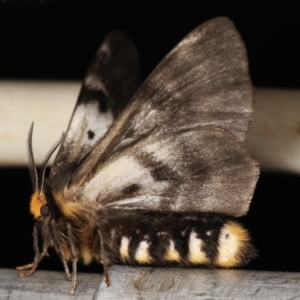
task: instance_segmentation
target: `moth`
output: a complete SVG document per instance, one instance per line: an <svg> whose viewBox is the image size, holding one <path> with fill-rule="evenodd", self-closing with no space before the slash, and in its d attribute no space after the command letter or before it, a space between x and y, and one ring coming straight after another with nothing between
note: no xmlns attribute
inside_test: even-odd
<svg viewBox="0 0 300 300"><path fill-rule="evenodd" d="M239 34L230 20L223 16L206 22L187 35L160 63L144 83L138 88L140 79L137 53L132 43L124 34L115 31L107 36L88 69L67 131L48 153L39 173L35 165L32 147L33 124L28 135L29 166L34 192L31 198L30 210L36 221L33 232L34 259L32 263L18 268L21 276L32 275L49 248L54 248L62 261L66 274L71 280L70 294L74 294L76 283L76 267L78 261L88 264L95 260L103 265L107 285L110 285L108 270L110 265L116 263L135 265L174 266L238 267L246 264L257 255L249 234L236 218L247 213L259 174L259 165L247 152L244 144L253 109L252 85L249 77L246 50ZM45 169L50 156L60 144L59 150L48 177L45 179ZM72 266L71 272L68 263Z"/></svg>

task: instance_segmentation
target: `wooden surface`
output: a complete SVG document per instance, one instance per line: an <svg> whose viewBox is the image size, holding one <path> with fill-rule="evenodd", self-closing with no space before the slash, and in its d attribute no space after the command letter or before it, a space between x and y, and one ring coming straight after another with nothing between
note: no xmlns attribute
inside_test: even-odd
<svg viewBox="0 0 300 300"><path fill-rule="evenodd" d="M258 299L262 300L275 299L300 299L300 273L268 272L263 272L239 270L219 270L195 269L143 268L121 267L116 266L110 272L112 287L106 288L105 284L102 280L98 290L95 295L94 299L181 299L207 299Z"/></svg>
<svg viewBox="0 0 300 300"><path fill-rule="evenodd" d="M78 282L74 296L68 294L70 283L62 272L54 272L38 271L33 276L25 278L19 278L14 270L6 269L0 269L0 299L22 299L26 300L49 299L92 299L96 300L117 299L185 299L211 299L260 299L264 300L273 299L300 299L300 273L270 272L262 271L226 270L189 269L167 268L137 268L122 266L114 266L110 269L111 287L107 287L100 274L78 274Z"/></svg>
<svg viewBox="0 0 300 300"><path fill-rule="evenodd" d="M66 299L75 300L88 300L92 299L101 279L101 274L87 274L79 273L77 282L76 293L73 295L69 295L70 281L66 279L65 273L61 272L38 271L30 277L20 278L15 270L11 269L0 269L0 300L68 300Z"/></svg>

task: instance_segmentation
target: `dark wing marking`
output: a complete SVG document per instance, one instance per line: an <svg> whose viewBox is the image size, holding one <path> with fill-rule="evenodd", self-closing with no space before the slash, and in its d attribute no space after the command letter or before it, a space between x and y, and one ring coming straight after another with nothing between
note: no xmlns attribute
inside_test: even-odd
<svg viewBox="0 0 300 300"><path fill-rule="evenodd" d="M136 49L126 35L120 32L114 31L109 34L105 39L91 63L85 76L77 102L70 122L67 130L66 137L61 146L50 173L50 178L55 178L54 182L64 184L64 179L68 178L67 173L72 171L90 150L103 136L113 121L128 102L137 89L140 82L138 58Z"/></svg>
<svg viewBox="0 0 300 300"><path fill-rule="evenodd" d="M239 216L247 212L259 172L258 164L248 156L244 147L244 142L249 125L252 111L252 88L248 72L246 53L242 40L231 22L226 18L217 18L201 25L184 38L166 57L158 66L138 91L133 100L117 119L101 142L94 147L74 174L70 187L65 196L77 200L98 201L100 207L121 207L131 209L160 210L182 210L216 212Z"/></svg>
<svg viewBox="0 0 300 300"><path fill-rule="evenodd" d="M98 200L99 208L172 211L199 211L220 213L237 216L243 215L247 212L257 180L259 170L256 162L250 158L241 142L235 139L225 131L215 127L201 127L198 128L173 132L163 136L159 132L149 136L112 159L105 164L84 187L76 190L77 200L88 201Z"/></svg>

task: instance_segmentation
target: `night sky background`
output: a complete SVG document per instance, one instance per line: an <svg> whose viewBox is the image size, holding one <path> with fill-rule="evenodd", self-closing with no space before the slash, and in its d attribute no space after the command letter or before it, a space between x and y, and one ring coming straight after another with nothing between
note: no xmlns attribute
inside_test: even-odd
<svg viewBox="0 0 300 300"><path fill-rule="evenodd" d="M300 24L299 11L295 4L283 1L268 7L262 7L261 1L185 1L180 5L175 2L138 1L138 4L130 1L49 1L22 1L0 0L0 79L81 80L90 61L104 37L111 29L119 29L125 31L135 44L139 52L143 80L157 64L187 33L206 20L219 16L226 16L232 19L245 42L248 53L251 78L255 87L290 88L299 89L300 45L299 46ZM248 215L242 219L251 232L260 256L247 267L251 269L286 271L300 271L300 249L299 236L300 222L298 205L300 198L300 176L294 174L272 173L262 172ZM31 192L31 185L27 168L0 168L1 197L0 204L0 267L12 268L32 261L33 257L32 240L31 235L33 222L28 210L28 203ZM57 256L53 255L40 263L40 269L51 269L64 270ZM94 265L90 267L79 267L84 271L100 271L101 267Z"/></svg>

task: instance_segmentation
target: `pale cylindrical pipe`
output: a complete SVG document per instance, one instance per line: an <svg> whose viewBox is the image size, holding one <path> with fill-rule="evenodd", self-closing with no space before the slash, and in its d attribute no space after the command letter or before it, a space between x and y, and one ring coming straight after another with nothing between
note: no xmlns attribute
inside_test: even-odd
<svg viewBox="0 0 300 300"><path fill-rule="evenodd" d="M66 129L73 110L80 87L80 82L37 82L15 81L0 81L0 166L27 166L27 136L31 122L35 123L33 138L33 146L36 163L41 163L49 149ZM246 144L249 151L259 162L262 168L276 170L300 172L300 91L295 90L267 89L255 89L255 104L252 124Z"/></svg>
<svg viewBox="0 0 300 300"><path fill-rule="evenodd" d="M253 119L252 125L248 137L246 141L246 145L250 152L259 162L262 168L265 169L300 173L300 90L264 89L260 89L255 89L255 101Z"/></svg>
<svg viewBox="0 0 300 300"><path fill-rule="evenodd" d="M28 164L27 151L27 138L29 129L32 122L34 122L33 141L33 147L36 164L40 164L51 147L66 129L76 102L80 87L80 82L37 82L15 81L0 81L0 162L0 166L24 166Z"/></svg>

